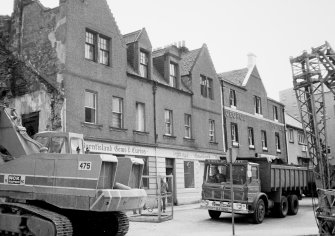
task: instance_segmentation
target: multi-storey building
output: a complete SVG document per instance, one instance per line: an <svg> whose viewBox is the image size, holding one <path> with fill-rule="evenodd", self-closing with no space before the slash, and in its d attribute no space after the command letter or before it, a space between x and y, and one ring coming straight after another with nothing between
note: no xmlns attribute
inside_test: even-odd
<svg viewBox="0 0 335 236"><path fill-rule="evenodd" d="M311 165L310 160L308 153L305 135L303 131L302 125L300 121L285 113L286 137L287 142L288 158L288 164L295 164L307 166Z"/></svg>
<svg viewBox="0 0 335 236"><path fill-rule="evenodd" d="M137 156L145 161L145 175L152 176L172 174L174 178L173 188L175 195L175 204L181 204L199 201L202 181L204 159L211 158L217 159L225 155L223 151L222 118L220 84L206 45L198 49L189 51L185 46L173 46L153 51L149 38L145 29L122 35L105 0L96 1L92 0L61 0L58 8L46 9L38 1L28 0L15 0L13 16L7 21L11 26L9 44L12 52L30 62L34 68L55 84L55 89L65 96L59 108L61 115L58 130L83 133L87 149L92 153L107 153L119 156ZM157 187L156 179L143 179L143 184L147 191L155 192ZM38 131L53 129L49 126L40 125ZM38 112L43 108L36 106L30 112ZM38 115L39 120L46 118ZM25 115L22 111L19 115Z"/></svg>
<svg viewBox="0 0 335 236"><path fill-rule="evenodd" d="M328 148L328 154L334 158L335 148L335 132L331 132L335 126L335 107L334 96L329 90L325 89L324 97L325 97L326 120L326 124L327 128L326 132L327 136ZM292 87L279 92L279 94L280 102L284 104L285 105L285 109L288 114L298 120L301 120L299 108L296 97L295 92Z"/></svg>
<svg viewBox="0 0 335 236"><path fill-rule="evenodd" d="M223 98L225 122L227 129L226 141L227 148L233 148L238 157L265 157L283 162L287 162L287 155L285 135L284 105L268 97L255 63L255 56L252 54L248 54L248 67L241 69L222 73L218 75L222 82L223 88Z"/></svg>

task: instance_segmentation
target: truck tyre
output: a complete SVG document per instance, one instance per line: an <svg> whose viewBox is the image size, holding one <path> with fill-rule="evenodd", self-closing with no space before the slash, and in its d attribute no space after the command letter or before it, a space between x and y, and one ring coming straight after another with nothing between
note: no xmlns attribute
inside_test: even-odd
<svg viewBox="0 0 335 236"><path fill-rule="evenodd" d="M286 196L282 196L280 201L281 202L276 204L277 206L277 216L281 218L287 217L286 216L288 212L288 203L287 198Z"/></svg>
<svg viewBox="0 0 335 236"><path fill-rule="evenodd" d="M221 212L220 211L208 210L208 212L211 218L214 219L219 219L219 218L221 214Z"/></svg>
<svg viewBox="0 0 335 236"><path fill-rule="evenodd" d="M253 221L255 224L259 224L263 222L265 215L266 210L264 202L262 199L259 199L257 202L254 213L253 214Z"/></svg>
<svg viewBox="0 0 335 236"><path fill-rule="evenodd" d="M288 214L291 215L296 215L298 213L299 207L299 203L297 195L289 195L287 201L288 199Z"/></svg>

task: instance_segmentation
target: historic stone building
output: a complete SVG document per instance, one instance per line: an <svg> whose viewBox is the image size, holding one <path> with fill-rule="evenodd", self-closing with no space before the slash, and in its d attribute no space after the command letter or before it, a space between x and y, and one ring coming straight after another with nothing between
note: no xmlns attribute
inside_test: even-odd
<svg viewBox="0 0 335 236"><path fill-rule="evenodd" d="M232 148L237 157L265 157L276 160L279 162L287 162L287 155L285 131L284 109L284 105L268 97L255 63L255 56L252 54L248 54L248 67L237 70L221 73L218 75L222 82L223 87L224 113L226 129L227 130L226 141L227 148Z"/></svg>
<svg viewBox="0 0 335 236"><path fill-rule="evenodd" d="M47 9L36 0L15 0L13 16L0 18L0 32L8 32L7 46L9 51L31 65L41 77L45 79L60 96L52 96L53 92L48 90L44 99L40 98L41 106L34 105L34 110L29 112L49 113L49 116L43 115L37 116L40 124L48 123L49 125L39 125L37 130L56 129L70 132L83 133L87 148L93 153L108 153L120 156L128 155L142 158L145 162L145 175L152 176L172 174L174 178L173 186L176 205L199 201L203 174L203 161L207 158L219 158L225 155L223 148L222 119L220 84L206 45L196 50L189 50L183 45L166 47L158 50L153 50L146 29L122 35L105 0L60 0L57 8ZM155 179L144 179L143 184L148 192L156 192L157 183ZM30 100L24 96L16 106L26 107ZM20 115L24 115L26 111L18 109ZM52 109L56 100L57 109Z"/></svg>

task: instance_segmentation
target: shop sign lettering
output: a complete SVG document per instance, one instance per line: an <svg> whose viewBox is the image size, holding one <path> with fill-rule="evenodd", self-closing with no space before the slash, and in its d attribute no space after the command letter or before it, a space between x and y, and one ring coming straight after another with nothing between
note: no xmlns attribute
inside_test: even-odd
<svg viewBox="0 0 335 236"><path fill-rule="evenodd" d="M228 118L230 118L238 120L245 121L245 116L243 115L232 111L226 110L225 112L225 116Z"/></svg>

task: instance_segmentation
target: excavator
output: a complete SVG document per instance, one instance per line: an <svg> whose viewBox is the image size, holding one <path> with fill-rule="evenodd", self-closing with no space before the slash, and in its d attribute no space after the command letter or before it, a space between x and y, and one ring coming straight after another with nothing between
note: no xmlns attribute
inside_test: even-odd
<svg viewBox="0 0 335 236"><path fill-rule="evenodd" d="M328 147L327 132L333 132L333 130L327 128L326 124L327 119L326 106L331 104L325 104L325 93L331 93L335 98L335 52L329 43L327 42L318 47L312 48L310 52L305 51L299 56L290 58L293 78L293 83L303 128L307 142L308 152L314 167L313 169L318 197L318 204L315 214L319 230L319 235L335 235L335 171L334 166L330 164L330 158Z"/></svg>
<svg viewBox="0 0 335 236"><path fill-rule="evenodd" d="M25 129L21 124L15 111L5 105L0 104L0 235L52 236L89 235L125 235L128 231L130 223L124 211L142 208L145 202L146 196L145 190L140 188L143 169L143 160L132 157L117 157L113 155L99 154L89 154L84 149L83 134L49 131L37 133L33 139L29 137Z"/></svg>

